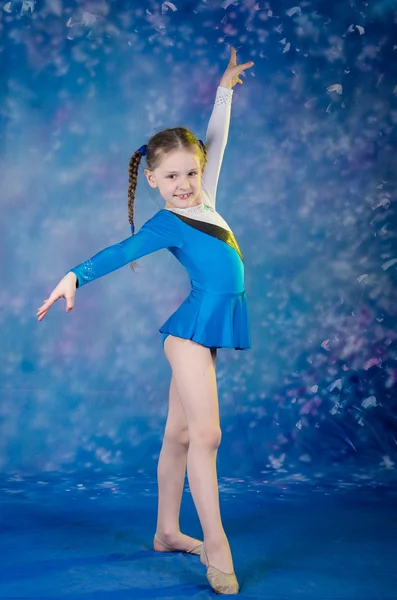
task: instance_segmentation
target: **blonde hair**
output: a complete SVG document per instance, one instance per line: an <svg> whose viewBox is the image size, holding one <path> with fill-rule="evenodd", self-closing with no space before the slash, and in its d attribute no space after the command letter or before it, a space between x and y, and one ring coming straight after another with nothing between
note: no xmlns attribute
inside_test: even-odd
<svg viewBox="0 0 397 600"><path fill-rule="evenodd" d="M154 171L160 164L166 155L176 150L184 149L196 152L200 158L201 167L203 171L207 162L206 148L189 129L178 127L177 128L167 129L161 131L152 136L149 140L146 147L146 157L147 167L150 171ZM129 163L128 209L128 217L131 227L134 228L134 211L135 193L137 184L138 170L142 157L141 151L137 150L132 156ZM137 265L135 261L129 264L134 272Z"/></svg>

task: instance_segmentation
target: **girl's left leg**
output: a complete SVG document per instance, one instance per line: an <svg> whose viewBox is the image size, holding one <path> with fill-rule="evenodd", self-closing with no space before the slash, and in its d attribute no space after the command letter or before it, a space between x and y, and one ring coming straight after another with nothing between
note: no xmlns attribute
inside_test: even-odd
<svg viewBox="0 0 397 600"><path fill-rule="evenodd" d="M181 533L179 525L179 517L181 501L185 479L187 462L187 454L189 446L189 434L185 412L179 398L174 379L172 376L170 385L168 414L163 443L158 464L158 514L156 534L160 539L170 546L186 551L190 550L199 544L199 540L190 537ZM158 551L167 551L155 538L153 547ZM216 352L215 348L212 352L212 360L215 370L216 362Z"/></svg>

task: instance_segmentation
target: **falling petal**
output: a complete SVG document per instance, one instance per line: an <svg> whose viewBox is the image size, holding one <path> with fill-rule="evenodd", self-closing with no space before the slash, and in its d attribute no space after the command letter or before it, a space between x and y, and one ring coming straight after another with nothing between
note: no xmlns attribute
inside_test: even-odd
<svg viewBox="0 0 397 600"><path fill-rule="evenodd" d="M365 371L366 370L370 369L373 366L375 366L379 364L381 364L382 360L379 358L372 358L366 362L363 367Z"/></svg>
<svg viewBox="0 0 397 600"><path fill-rule="evenodd" d="M238 0L226 0L222 3L221 7L225 9L227 9L230 5L234 5L237 6L238 4Z"/></svg>
<svg viewBox="0 0 397 600"><path fill-rule="evenodd" d="M382 457L381 465L386 467L388 469L393 469L395 465L395 464L391 458L388 456L386 455Z"/></svg>
<svg viewBox="0 0 397 600"><path fill-rule="evenodd" d="M385 270L386 270L390 267L396 263L397 263L397 257L386 262L382 265L382 269Z"/></svg>
<svg viewBox="0 0 397 600"><path fill-rule="evenodd" d="M332 391L336 388L340 390L342 389L342 379L336 379L335 381L328 386L328 390L331 391Z"/></svg>
<svg viewBox="0 0 397 600"><path fill-rule="evenodd" d="M357 276L357 281L360 283L369 276L367 275L369 274L363 274L358 277Z"/></svg>
<svg viewBox="0 0 397 600"><path fill-rule="evenodd" d="M291 17L292 16L297 13L300 15L301 15L301 8L298 6L296 6L286 11L286 14Z"/></svg>
<svg viewBox="0 0 397 600"><path fill-rule="evenodd" d="M374 207L373 209L375 210L377 208L382 207L386 209L388 209L389 208L391 203L390 198L386 197L383 198L382 197Z"/></svg>
<svg viewBox="0 0 397 600"><path fill-rule="evenodd" d="M327 87L327 89L328 92L335 92L338 94L342 94L342 85L340 84L334 84Z"/></svg>
<svg viewBox="0 0 397 600"><path fill-rule="evenodd" d="M162 3L162 14L165 14L168 10L168 8L171 8L174 13L177 9L177 7L171 2L167 1Z"/></svg>
<svg viewBox="0 0 397 600"><path fill-rule="evenodd" d="M89 26L93 25L97 20L97 18L94 14L87 12L83 12L83 14L82 21L84 25Z"/></svg>
<svg viewBox="0 0 397 600"><path fill-rule="evenodd" d="M32 14L34 9L34 4L35 4L34 0L23 0L21 8L21 14L26 14L29 10Z"/></svg>
<svg viewBox="0 0 397 600"><path fill-rule="evenodd" d="M371 396L362 401L361 406L363 406L365 408L373 407L378 406L377 403L376 398L375 396Z"/></svg>

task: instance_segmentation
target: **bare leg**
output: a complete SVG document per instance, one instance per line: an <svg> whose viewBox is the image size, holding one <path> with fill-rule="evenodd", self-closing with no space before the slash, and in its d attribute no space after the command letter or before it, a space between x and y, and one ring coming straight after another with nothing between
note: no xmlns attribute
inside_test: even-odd
<svg viewBox="0 0 397 600"><path fill-rule="evenodd" d="M185 550L192 550L200 541L180 533L179 520L180 508L185 478L189 443L189 434L185 411L180 401L173 376L170 383L168 415L163 442L158 464L158 514L156 534L163 541L172 546ZM154 544L155 549L159 551L166 551L155 539ZM212 355L213 366L216 367L216 350Z"/></svg>
<svg viewBox="0 0 397 600"><path fill-rule="evenodd" d="M189 432L189 445L187 463L189 483L193 498L200 520L204 535L204 539L209 562L220 571L233 572L233 564L229 545L221 521L216 466L216 457L221 438L215 370L209 349L192 341L179 338L169 335L165 341L164 348L172 369L180 401L185 411Z"/></svg>

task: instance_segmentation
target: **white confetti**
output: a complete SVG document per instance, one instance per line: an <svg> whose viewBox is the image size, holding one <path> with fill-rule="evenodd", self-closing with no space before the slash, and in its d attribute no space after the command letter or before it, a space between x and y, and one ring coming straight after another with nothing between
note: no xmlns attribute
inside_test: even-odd
<svg viewBox="0 0 397 600"><path fill-rule="evenodd" d="M388 197L384 197L380 199L378 203L374 208L374 210L377 208L382 207L386 209L388 209L390 206L391 202L389 198Z"/></svg>
<svg viewBox="0 0 397 600"><path fill-rule="evenodd" d="M162 3L162 14L165 14L168 10L168 8L171 8L174 13L177 9L177 7L171 2L167 1Z"/></svg>
<svg viewBox="0 0 397 600"><path fill-rule="evenodd" d="M286 454L284 453L278 458L277 458L272 455L269 456L269 460L271 465L274 469L279 469L283 464L286 457Z"/></svg>
<svg viewBox="0 0 397 600"><path fill-rule="evenodd" d="M369 276L367 275L369 274L364 273L366 274L363 274L358 277L357 276L357 280L359 283Z"/></svg>
<svg viewBox="0 0 397 600"><path fill-rule="evenodd" d="M21 8L21 14L23 14L29 11L29 9L32 14L34 9L34 4L35 4L34 0L23 0Z"/></svg>
<svg viewBox="0 0 397 600"><path fill-rule="evenodd" d="M365 408L373 407L378 406L375 396L370 396L362 401L361 405Z"/></svg>
<svg viewBox="0 0 397 600"><path fill-rule="evenodd" d="M327 339L325 340L321 343L321 347L325 349L325 350L329 350L329 345L330 339Z"/></svg>
<svg viewBox="0 0 397 600"><path fill-rule="evenodd" d="M291 46L289 42L288 42L285 46L282 53L284 54L285 53L289 51Z"/></svg>
<svg viewBox="0 0 397 600"><path fill-rule="evenodd" d="M335 92L338 94L342 94L342 85L340 84L334 84L327 87L327 89L328 92Z"/></svg>
<svg viewBox="0 0 397 600"><path fill-rule="evenodd" d="M70 28L80 25L84 25L85 27L89 27L93 25L97 22L97 16L89 12L84 11L80 19L75 17L70 17L66 23L66 26ZM67 36L68 39L73 39L73 37Z"/></svg>
<svg viewBox="0 0 397 600"><path fill-rule="evenodd" d="M13 12L12 11L12 4L13 3L9 2L7 3L3 6L3 10L4 10L9 13Z"/></svg>
<svg viewBox="0 0 397 600"><path fill-rule="evenodd" d="M302 429L302 422L300 419L296 424L296 426L298 429Z"/></svg>
<svg viewBox="0 0 397 600"><path fill-rule="evenodd" d="M359 31L360 35L362 35L366 32L365 31L364 27L357 25L356 26L357 30Z"/></svg>
<svg viewBox="0 0 397 600"><path fill-rule="evenodd" d="M225 9L227 9L230 5L234 5L237 6L238 4L238 0L226 0L222 3L221 7Z"/></svg>
<svg viewBox="0 0 397 600"><path fill-rule="evenodd" d="M311 388L311 392L313 393L317 393L319 388L318 389L318 385L313 385Z"/></svg>
<svg viewBox="0 0 397 600"><path fill-rule="evenodd" d="M286 14L291 17L292 16L297 13L300 15L301 15L301 8L298 6L296 6L286 11Z"/></svg>
<svg viewBox="0 0 397 600"><path fill-rule="evenodd" d="M93 25L97 20L97 17L94 15L88 12L83 12L83 14L82 21L84 25L89 26Z"/></svg>
<svg viewBox="0 0 397 600"><path fill-rule="evenodd" d="M309 462L311 462L311 456L308 454L302 454L299 458L300 461L308 463Z"/></svg>
<svg viewBox="0 0 397 600"><path fill-rule="evenodd" d="M340 390L342 389L342 380L339 378L329 385L328 389L329 391L333 391L336 387L337 388Z"/></svg>
<svg viewBox="0 0 397 600"><path fill-rule="evenodd" d="M369 359L363 366L364 370L369 370L370 368L379 364L381 364L382 360L379 358L374 357L374 358Z"/></svg>
<svg viewBox="0 0 397 600"><path fill-rule="evenodd" d="M382 269L385 270L386 270L391 266L397 262L397 257L386 262L382 265Z"/></svg>
<svg viewBox="0 0 397 600"><path fill-rule="evenodd" d="M383 456L382 459L381 465L386 467L387 468L392 468L394 467L394 463L387 454L386 456Z"/></svg>

